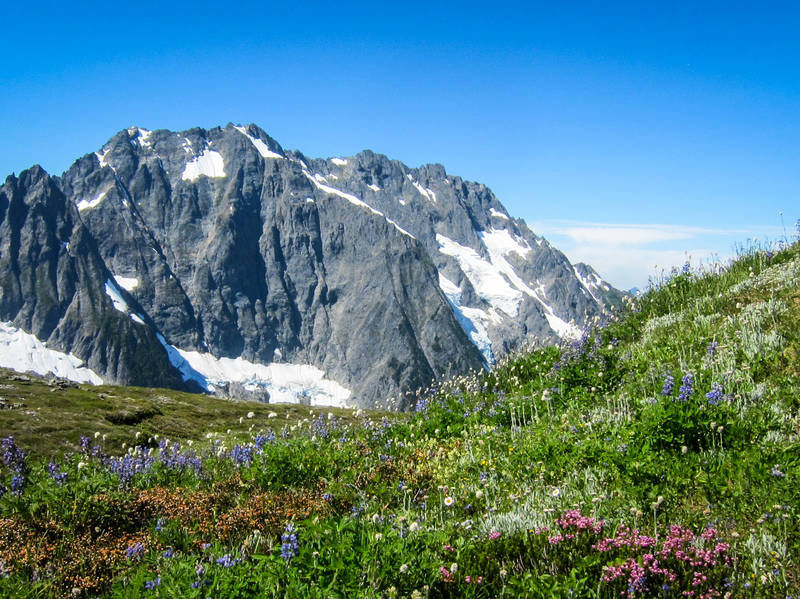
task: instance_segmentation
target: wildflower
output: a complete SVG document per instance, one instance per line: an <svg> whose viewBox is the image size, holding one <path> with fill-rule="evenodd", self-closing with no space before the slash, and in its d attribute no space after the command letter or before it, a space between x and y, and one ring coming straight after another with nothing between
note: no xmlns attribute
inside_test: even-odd
<svg viewBox="0 0 800 599"><path fill-rule="evenodd" d="M254 412L251 411L247 413L247 418L250 419L254 418L255 415Z"/></svg>
<svg viewBox="0 0 800 599"><path fill-rule="evenodd" d="M145 589L149 590L153 590L161 584L161 577L159 576L154 579L155 580L150 580L145 582Z"/></svg>
<svg viewBox="0 0 800 599"><path fill-rule="evenodd" d="M551 494L552 496L552 497L556 498L560 496L560 489L556 488L555 487Z"/></svg>
<svg viewBox="0 0 800 599"><path fill-rule="evenodd" d="M143 556L144 552L144 548L141 543L137 543L125 549L125 554L128 559L139 559Z"/></svg>
<svg viewBox="0 0 800 599"><path fill-rule="evenodd" d="M10 487L12 495L19 496L23 494L25 486L25 478L19 474L15 474L12 478Z"/></svg>
<svg viewBox="0 0 800 599"><path fill-rule="evenodd" d="M229 554L226 554L216 560L217 564L225 568L229 568L239 563L240 560L231 558L233 557Z"/></svg>
<svg viewBox="0 0 800 599"><path fill-rule="evenodd" d="M408 572L409 568L407 564L402 564L399 569L400 574L405 574Z"/></svg>
<svg viewBox="0 0 800 599"><path fill-rule="evenodd" d="M785 477L785 473L784 473L780 470L780 466L779 464L775 464L772 469L770 474L774 477L780 478L784 478Z"/></svg>
<svg viewBox="0 0 800 599"><path fill-rule="evenodd" d="M497 531L491 531L488 536L489 540L493 541L498 539L501 535L501 533Z"/></svg>
<svg viewBox="0 0 800 599"><path fill-rule="evenodd" d="M419 590L417 590L415 589L411 594L411 599L422 599L422 595Z"/></svg>
<svg viewBox="0 0 800 599"><path fill-rule="evenodd" d="M420 530L420 525L415 521L410 524L409 529L410 532L416 532Z"/></svg>
<svg viewBox="0 0 800 599"><path fill-rule="evenodd" d="M709 405L715 405L720 402L723 398L724 391L722 385L716 382L712 382L712 388L705 396L709 401Z"/></svg>
<svg viewBox="0 0 800 599"><path fill-rule="evenodd" d="M672 394L674 387L674 378L671 373L667 373L664 382L661 393L662 396L668 396Z"/></svg>
<svg viewBox="0 0 800 599"><path fill-rule="evenodd" d="M679 391L680 391L678 398L678 400L684 402L691 398L693 391L694 379L694 375L688 372L682 379L682 384Z"/></svg>
<svg viewBox="0 0 800 599"><path fill-rule="evenodd" d="M707 352L709 356L713 356L716 354L719 343L715 341L711 341L708 345L707 348Z"/></svg>
<svg viewBox="0 0 800 599"><path fill-rule="evenodd" d="M281 538L282 542L281 551L281 557L288 563L291 559L299 554L299 544L297 536L295 532L295 528L293 523L289 523L286 527L284 533Z"/></svg>
<svg viewBox="0 0 800 599"><path fill-rule="evenodd" d="M452 497L448 496L444 498L444 504L449 507L453 505L454 501L454 500Z"/></svg>

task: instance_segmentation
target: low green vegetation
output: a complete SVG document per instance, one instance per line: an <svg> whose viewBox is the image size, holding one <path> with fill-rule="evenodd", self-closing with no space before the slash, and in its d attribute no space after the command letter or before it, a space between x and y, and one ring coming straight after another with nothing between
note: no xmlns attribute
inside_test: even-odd
<svg viewBox="0 0 800 599"><path fill-rule="evenodd" d="M203 439L208 432L224 432L234 438L249 439L255 423L268 421L275 426L296 426L313 414L314 408L291 404L268 404L228 400L165 389L80 385L61 379L49 381L34 375L20 374L0 368L0 437L14 436L16 443L24 447L30 458L49 458L79 451L78 441L81 436L99 433L105 451L120 453L123 449L122 443L132 447L151 438L151 445L156 446L155 436L166 437L179 442ZM344 422L355 422L350 409L326 408Z"/></svg>
<svg viewBox="0 0 800 599"><path fill-rule="evenodd" d="M717 272L680 271L670 274L622 311L588 327L581 338L560 347L532 349L507 358L488 373L450 380L421 393L413 414L393 416L355 411L228 402L158 390L66 388L52 391L40 382L7 381L1 393L9 409L0 410L3 471L0 504L0 597L404 597L798 597L800 581L800 244L773 251L753 249Z"/></svg>

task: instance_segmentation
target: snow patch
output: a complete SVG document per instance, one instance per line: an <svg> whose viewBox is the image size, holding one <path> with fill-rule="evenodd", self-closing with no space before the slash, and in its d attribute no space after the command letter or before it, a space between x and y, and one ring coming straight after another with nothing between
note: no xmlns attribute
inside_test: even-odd
<svg viewBox="0 0 800 599"><path fill-rule="evenodd" d="M355 205L366 209L374 214L382 217L390 224L394 226L399 232L415 240L414 236L403 229L394 221L385 216L383 213L373 208L355 196L324 184L318 179L319 175L316 174L312 177L309 172L304 170L305 176L319 189L330 194L336 195L346 200Z"/></svg>
<svg viewBox="0 0 800 599"><path fill-rule="evenodd" d="M93 385L103 384L103 380L93 371L84 365L83 361L73 354L50 349L44 343L34 336L15 327L9 322L0 322L0 365L18 372L32 372L42 375L50 374L79 383L89 383Z"/></svg>
<svg viewBox="0 0 800 599"><path fill-rule="evenodd" d="M505 258L509 253L517 253L523 257L530 251L529 247L513 238L507 230L494 230L488 231L479 231L478 235L489 253L490 260L483 259L474 249L463 246L440 234L435 235L442 253L454 257L462 270L472 284L477 294L494 308L512 317L516 317L524 294L536 300L543 306L545 315L549 325L559 337L574 337L580 334L579 329L556 315L553 309L545 300L544 288L540 285L538 291L533 289L522 280Z"/></svg>
<svg viewBox="0 0 800 599"><path fill-rule="evenodd" d="M474 308L465 307L461 303L462 289L439 272L439 285L449 302L456 318L473 343L482 354L487 365L495 364L491 341L486 330L486 324L493 319L486 311Z"/></svg>
<svg viewBox="0 0 800 599"><path fill-rule="evenodd" d="M276 159L280 159L284 158L283 156L270 150L268 146L260 139L254 137L247 133L245 127L234 126L234 128L248 138L259 153L263 158Z"/></svg>
<svg viewBox="0 0 800 599"><path fill-rule="evenodd" d="M130 317L131 320L139 324L147 326L146 325L146 324L140 315L136 314L131 314Z"/></svg>
<svg viewBox="0 0 800 599"><path fill-rule="evenodd" d="M505 214L491 207L490 212L490 216L498 218L504 220L509 220L509 217Z"/></svg>
<svg viewBox="0 0 800 599"><path fill-rule="evenodd" d="M377 185L373 184L369 184L367 187L373 191L376 192L381 191L381 187L380 187Z"/></svg>
<svg viewBox="0 0 800 599"><path fill-rule="evenodd" d="M121 287L127 291L131 292L137 287L139 283L138 278L134 277L132 278L115 275L112 275L116 283Z"/></svg>
<svg viewBox="0 0 800 599"><path fill-rule="evenodd" d="M111 279L108 279L105 284L105 291L112 301L113 305L115 309L126 314L129 312L129 308L117 286Z"/></svg>
<svg viewBox="0 0 800 599"><path fill-rule="evenodd" d="M531 249L526 242L515 239L508 230L503 229L499 230L492 229L489 231L482 231L478 233L485 246L494 260L494 255L503 256L513 253L517 253L520 257L525 258Z"/></svg>
<svg viewBox="0 0 800 599"><path fill-rule="evenodd" d="M583 277L579 271L573 266L573 271L575 275L588 293L595 301L599 301L595 295L592 290L597 288L595 283L589 279Z"/></svg>
<svg viewBox="0 0 800 599"><path fill-rule="evenodd" d="M325 378L325 372L311 365L297 364L273 363L266 365L253 363L242 358L216 358L210 353L182 350L168 344L162 335L158 332L157 337L167 351L170 361L181 373L185 381L194 380L204 389L210 391L229 382L243 383L247 389L264 389L270 394L270 403L307 403L314 406L326 406L347 407L351 391L333 380Z"/></svg>
<svg viewBox="0 0 800 599"><path fill-rule="evenodd" d="M213 178L220 178L226 176L222 155L214 150L206 149L198 156L193 160L187 163L182 174L182 180L195 181L201 176Z"/></svg>
<svg viewBox="0 0 800 599"><path fill-rule="evenodd" d="M95 156L97 157L100 168L109 167L114 169L107 160L108 155L111 151L111 147L106 149L102 149L102 154L98 152L95 152Z"/></svg>
<svg viewBox="0 0 800 599"><path fill-rule="evenodd" d="M338 158L332 158L331 161L334 165L342 167L347 165L348 161L344 159Z"/></svg>
<svg viewBox="0 0 800 599"><path fill-rule="evenodd" d="M104 199L110 188L108 188L97 195L94 199L90 200L80 200L76 205L79 212L97 207Z"/></svg>
<svg viewBox="0 0 800 599"><path fill-rule="evenodd" d="M573 270L576 276L582 284L589 292L594 299L599 302L600 300L595 295L593 291L599 289L609 292L610 288L606 282L595 273L590 273L589 277L583 277L573 265Z"/></svg>
<svg viewBox="0 0 800 599"><path fill-rule="evenodd" d="M498 268L489 261L481 257L474 249L461 245L441 234L437 234L436 239L440 246L439 251L444 254L455 258L460 267L471 283L477 294L495 308L512 317L517 317L523 293L513 287L501 274Z"/></svg>
<svg viewBox="0 0 800 599"><path fill-rule="evenodd" d="M428 188L421 187L423 186L417 182L412 180L412 184L417 190L421 195L431 202L436 203L436 196L434 192Z"/></svg>
<svg viewBox="0 0 800 599"><path fill-rule="evenodd" d="M129 136L133 137L132 141L136 141L140 147L148 149L152 146L151 145L150 138L153 132L152 131L140 128L134 126L128 129Z"/></svg>

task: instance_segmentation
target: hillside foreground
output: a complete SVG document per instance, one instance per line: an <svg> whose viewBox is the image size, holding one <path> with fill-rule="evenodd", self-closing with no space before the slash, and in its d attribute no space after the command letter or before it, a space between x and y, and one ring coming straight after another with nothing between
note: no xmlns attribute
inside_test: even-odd
<svg viewBox="0 0 800 599"><path fill-rule="evenodd" d="M1 409L0 596L15 597L575 597L796 597L800 590L800 245L793 243L774 251L753 248L725 269L674 272L620 313L588 327L575 343L515 354L486 373L452 379L419 395L414 413L397 415L222 401L158 390L94 389L4 377Z"/></svg>

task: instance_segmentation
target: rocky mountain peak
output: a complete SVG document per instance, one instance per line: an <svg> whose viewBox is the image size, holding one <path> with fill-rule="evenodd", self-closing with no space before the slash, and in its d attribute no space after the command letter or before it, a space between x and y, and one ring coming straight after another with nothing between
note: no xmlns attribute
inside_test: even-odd
<svg viewBox="0 0 800 599"><path fill-rule="evenodd" d="M260 399L371 406L388 397L403 398L437 378L483 367L531 338L552 342L574 334L585 321L621 297L588 266L570 264L566 257L508 213L488 187L450 175L439 163L413 168L368 150L352 156L316 159L285 149L258 126L229 124L224 128L171 131L133 127L120 131L97 151L81 157L57 180L36 167L5 183L0 199L0 220L8 234L1 251L21 256L33 237L14 245L21 228L2 203L24 188L24 197L40 195L50 203L39 217L49 231L54 213L66 237L92 241L80 254L94 265L80 281L52 279L53 294L59 295L62 286L96 296L95 312L110 314L105 335L114 336L114 326L149 348L162 373L149 384L193 385L210 392L243 394ZM91 349L62 334L60 346L90 364L99 364ZM97 376L110 381L131 379L122 361L98 365ZM83 337L91 334L62 309L49 319ZM0 319L22 325L15 310L3 310ZM34 299L42 288L30 289ZM37 268L38 258L25 267Z"/></svg>

